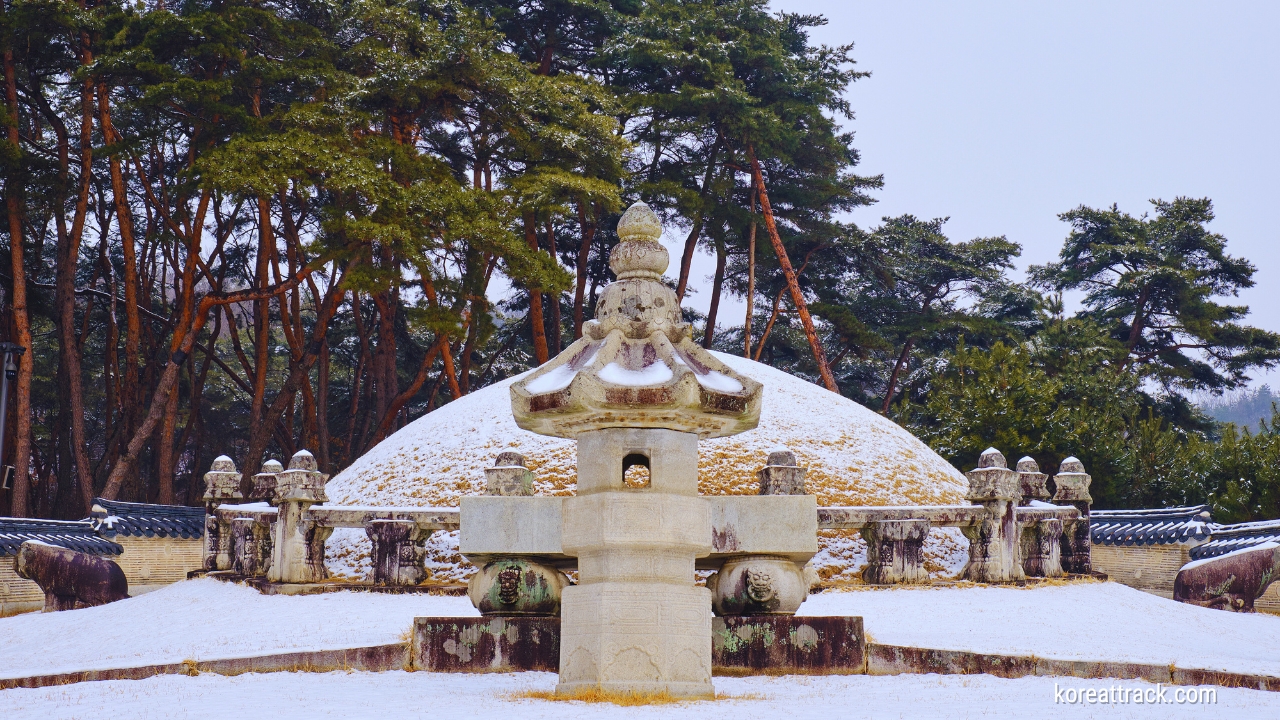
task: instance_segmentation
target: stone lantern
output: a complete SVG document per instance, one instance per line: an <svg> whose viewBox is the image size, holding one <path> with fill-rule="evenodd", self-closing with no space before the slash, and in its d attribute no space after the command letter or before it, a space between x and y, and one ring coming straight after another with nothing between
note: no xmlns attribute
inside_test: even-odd
<svg viewBox="0 0 1280 720"><path fill-rule="evenodd" d="M577 558L578 584L562 590L559 693L591 688L625 692L668 692L677 696L711 697L711 591L694 585L695 560L712 554L712 506L698 494L698 441L753 430L759 419L762 385L735 372L691 340L691 326L683 322L678 297L660 279L668 264L659 218L642 202L628 208L617 226L621 243L612 251L610 266L618 278L600 296L597 320L585 323L583 337L526 378L510 386L516 423L530 432L577 440L577 495L563 500L562 552Z"/></svg>

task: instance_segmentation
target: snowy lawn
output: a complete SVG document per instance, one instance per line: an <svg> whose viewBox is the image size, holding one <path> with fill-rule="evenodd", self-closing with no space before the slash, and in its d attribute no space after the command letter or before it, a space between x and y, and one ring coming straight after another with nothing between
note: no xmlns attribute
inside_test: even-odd
<svg viewBox="0 0 1280 720"><path fill-rule="evenodd" d="M800 610L805 615L863 615L870 638L878 643L1067 659L1140 662L1280 676L1280 616L1234 614L1177 603L1112 583L1091 583L1028 589L967 587L830 591L810 596ZM410 629L414 616L475 616L468 598L347 592L298 597L264 596L251 588L205 579L179 583L142 596L96 608L0 619L0 677L10 677L311 650L358 647L399 642Z"/></svg>
<svg viewBox="0 0 1280 720"><path fill-rule="evenodd" d="M1280 676L1280 617L1264 614L1241 614L1190 606L1110 582L1026 588L971 587L965 588L872 589L811 595L801 608L800 615L863 615L865 630L873 641L885 644L1020 655L1069 660L1126 661Z"/></svg>
<svg viewBox="0 0 1280 720"><path fill-rule="evenodd" d="M0 678L180 662L186 659L207 660L254 655L387 644L402 641L416 616L478 616L467 597L342 592L307 596L264 596L254 589L211 579L183 581L135 598L92 608L54 613L32 613L0 619Z"/></svg>
<svg viewBox="0 0 1280 720"><path fill-rule="evenodd" d="M1214 687L1216 704L1174 705L1174 691L1190 688L1165 688L1165 705L1054 705L1055 689L1109 689L1155 691L1156 686L1140 681L1093 681L1030 677L1012 680L983 676L799 676L714 679L718 692L738 699L638 707L515 699L512 695L527 690L551 691L557 678L549 673L459 675L397 672L375 673L334 673L318 674L273 673L236 676L158 676L146 680L95 682L56 687L0 691L0 716L8 720L46 720L111 716L131 719L267 717L282 720L325 718L489 718L526 720L572 718L725 718L775 720L882 718L1152 718L1280 718L1280 693Z"/></svg>

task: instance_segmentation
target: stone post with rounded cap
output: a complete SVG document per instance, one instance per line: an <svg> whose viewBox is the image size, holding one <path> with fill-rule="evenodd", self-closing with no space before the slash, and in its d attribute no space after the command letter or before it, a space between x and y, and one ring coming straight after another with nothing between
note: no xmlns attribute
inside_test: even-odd
<svg viewBox="0 0 1280 720"><path fill-rule="evenodd" d="M267 581L283 583L310 583L324 581L329 576L324 561L324 546L333 529L305 519L306 510L312 505L326 502L324 489L328 476L318 471L318 465L313 455L305 450L300 450L290 460L289 469L278 474L272 504L278 506L278 518L275 524L271 563L267 573Z"/></svg>
<svg viewBox="0 0 1280 720"><path fill-rule="evenodd" d="M203 498L206 509L206 514L203 550L203 569L207 571L229 570L232 566L233 543L230 524L218 518L215 512L216 508L230 501L240 500L244 497L240 487L241 477L236 470L233 460L229 456L221 455L213 461L210 471L204 475L206 488Z"/></svg>
<svg viewBox="0 0 1280 720"><path fill-rule="evenodd" d="M610 266L618 278L601 293L596 319L585 324L582 339L511 387L513 413L519 426L532 432L577 440L577 495L564 499L561 538L564 554L577 558L578 584L563 590L559 693L591 688L625 692L666 692L677 696L711 697L711 597L707 588L694 586L695 559L712 554L711 506L698 492L698 439L731 435L755 428L759 418L762 385L737 373L691 340L691 327L683 321L678 297L660 278L668 263L659 218L642 202L628 208L617 226L621 242L611 253ZM646 474L626 471L636 465L648 470L647 481L627 481ZM461 505L463 534L467 535L468 498Z"/></svg>
<svg viewBox="0 0 1280 720"><path fill-rule="evenodd" d="M1063 528L1061 561L1063 570L1073 574L1088 574L1092 573L1091 560L1090 511L1092 499L1089 490L1091 479L1080 460L1073 456L1062 460L1058 473L1054 477L1056 488L1054 499L1055 504L1070 504L1079 510L1079 518Z"/></svg>
<svg viewBox="0 0 1280 720"><path fill-rule="evenodd" d="M966 473L970 486L965 498L981 505L987 510L976 524L961 529L970 541L970 558L961 576L975 582L1006 582L1025 579L1019 556L1019 538L1016 509L1020 497L1019 474L1007 468L1007 463L1002 453L991 447L981 454L977 468Z"/></svg>
<svg viewBox="0 0 1280 720"><path fill-rule="evenodd" d="M1063 575L1060 560L1060 542L1063 528L1062 521L1056 518L1044 518L1020 524L1020 552L1023 571L1029 577L1059 577ZM1043 503L1050 498L1047 488L1048 475L1040 471L1038 464L1033 458L1026 456L1019 460L1016 467L1019 477L1021 495L1020 506L1027 507L1035 503Z"/></svg>

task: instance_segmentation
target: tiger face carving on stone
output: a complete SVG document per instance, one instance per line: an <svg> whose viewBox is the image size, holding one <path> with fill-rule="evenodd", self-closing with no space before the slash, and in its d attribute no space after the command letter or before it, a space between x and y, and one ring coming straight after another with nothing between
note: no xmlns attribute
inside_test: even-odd
<svg viewBox="0 0 1280 720"><path fill-rule="evenodd" d="M758 603L766 603L773 599L775 595L771 574L765 569L748 568L746 572L746 592L751 601Z"/></svg>

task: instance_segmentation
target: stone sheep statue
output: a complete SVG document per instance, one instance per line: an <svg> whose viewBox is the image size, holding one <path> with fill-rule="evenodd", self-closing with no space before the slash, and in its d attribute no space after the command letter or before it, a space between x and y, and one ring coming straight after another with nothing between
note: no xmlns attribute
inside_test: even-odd
<svg viewBox="0 0 1280 720"><path fill-rule="evenodd" d="M36 541L26 541L19 547L15 568L17 575L36 582L45 593L45 612L96 606L128 598L128 581L118 564L108 559Z"/></svg>
<svg viewBox="0 0 1280 720"><path fill-rule="evenodd" d="M1178 601L1212 608L1243 612L1254 612L1254 600L1262 595L1280 571L1280 543L1266 542L1250 548L1229 553L1221 556L1188 563L1176 574L1173 598Z"/></svg>

